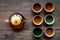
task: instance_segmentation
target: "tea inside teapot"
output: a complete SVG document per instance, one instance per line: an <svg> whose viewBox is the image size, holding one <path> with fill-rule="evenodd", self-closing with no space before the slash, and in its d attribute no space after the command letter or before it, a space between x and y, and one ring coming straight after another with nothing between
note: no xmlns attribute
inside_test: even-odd
<svg viewBox="0 0 60 40"><path fill-rule="evenodd" d="M11 17L11 22L13 25L17 25L21 24L21 21L22 17L20 15L16 15L16 14Z"/></svg>

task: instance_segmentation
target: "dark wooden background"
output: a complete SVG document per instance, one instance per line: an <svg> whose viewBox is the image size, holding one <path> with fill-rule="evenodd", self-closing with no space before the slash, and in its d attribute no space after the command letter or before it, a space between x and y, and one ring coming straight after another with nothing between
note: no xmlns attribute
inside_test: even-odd
<svg viewBox="0 0 60 40"><path fill-rule="evenodd" d="M60 0L0 0L0 40L60 40ZM37 2L42 3L42 7L44 3L47 2L49 2L47 1L52 2L55 4L55 9L53 13L51 14L55 16L55 21L54 25L50 26L46 26L44 23L39 27L43 29L44 32L45 30L45 28L50 27L54 28L55 30L55 34L52 38L48 38L43 35L41 38L37 39L32 36L32 31L35 27L32 23L32 17L34 16L32 11L31 8L33 3ZM23 14L26 19L26 24L25 22L24 30L20 31L21 32L16 32L12 30L12 29L9 25L8 23L4 22L4 20L8 19L11 14L16 13L14 12L18 12L22 14ZM42 15L44 18L45 14L44 10L43 9L42 12L38 15Z"/></svg>

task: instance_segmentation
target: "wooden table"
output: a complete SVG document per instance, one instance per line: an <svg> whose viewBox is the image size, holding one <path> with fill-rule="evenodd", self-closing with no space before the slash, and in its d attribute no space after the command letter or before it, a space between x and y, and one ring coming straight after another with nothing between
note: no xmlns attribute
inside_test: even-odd
<svg viewBox="0 0 60 40"><path fill-rule="evenodd" d="M0 0L0 40L60 40L60 0ZM32 17L34 16L32 11L31 8L33 3L37 2L42 3L42 6L45 2L49 2L47 1L53 2L55 5L55 9L53 13L51 14L55 16L55 23L51 26L46 26L44 22L41 26L38 26L43 29L44 32L45 30L45 28L50 27L54 28L55 30L55 34L52 38L48 38L43 35L41 38L37 39L32 36L32 31L35 27L32 23ZM16 13L14 12L18 12L22 14L23 14L26 19L26 24L25 22L24 30L20 31L21 32L16 32L12 30L12 29L9 25L8 23L4 22L4 20L8 19L11 14ZM42 12L38 15L42 15L44 18L45 14L44 10L43 9Z"/></svg>

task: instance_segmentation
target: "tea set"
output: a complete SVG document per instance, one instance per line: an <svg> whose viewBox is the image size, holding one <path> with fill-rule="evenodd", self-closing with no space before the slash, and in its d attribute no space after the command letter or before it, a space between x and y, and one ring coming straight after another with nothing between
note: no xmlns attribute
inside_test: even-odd
<svg viewBox="0 0 60 40"><path fill-rule="evenodd" d="M51 25L54 24L55 20L55 17L50 13L54 11L54 7L55 7L53 3L49 2L47 2L43 5L45 6L43 7L41 3L34 3L32 7L32 10L36 15L37 13L38 15L33 16L32 21L34 25L38 25L37 26L42 24L43 22L44 21L47 25ZM9 17L8 21L7 21L14 30L20 30L23 26L24 28L25 20L24 16L20 13L14 13ZM43 30L41 28L37 27L33 29L32 34L34 37L39 38L43 35ZM52 28L46 28L44 34L48 37L53 37L55 33L55 30ZM40 13L43 9L44 8L45 12L49 13L44 17L44 20L43 18L40 14L39 16L39 12Z"/></svg>

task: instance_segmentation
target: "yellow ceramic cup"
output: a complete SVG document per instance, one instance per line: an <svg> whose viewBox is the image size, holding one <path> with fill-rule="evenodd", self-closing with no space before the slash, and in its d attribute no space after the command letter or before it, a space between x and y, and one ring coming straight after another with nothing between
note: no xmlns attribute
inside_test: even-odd
<svg viewBox="0 0 60 40"><path fill-rule="evenodd" d="M46 2L44 5L44 10L47 12L52 12L53 11L55 7L53 3L49 2Z"/></svg>
<svg viewBox="0 0 60 40"><path fill-rule="evenodd" d="M52 28L46 28L45 33L46 36L49 37L53 37L55 33L55 30Z"/></svg>
<svg viewBox="0 0 60 40"><path fill-rule="evenodd" d="M40 15L35 15L33 18L33 23L36 25L41 25L43 22L43 17Z"/></svg>

